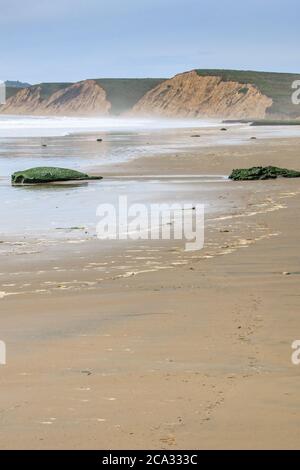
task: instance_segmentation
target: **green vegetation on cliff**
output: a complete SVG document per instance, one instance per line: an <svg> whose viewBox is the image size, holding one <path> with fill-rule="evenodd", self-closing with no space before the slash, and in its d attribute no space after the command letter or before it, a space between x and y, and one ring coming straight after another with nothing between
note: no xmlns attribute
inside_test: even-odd
<svg viewBox="0 0 300 470"><path fill-rule="evenodd" d="M96 79L96 81L106 92L108 101L112 104L111 111L112 114L119 114L131 110L134 105L149 91L164 81L166 79L149 78L144 79Z"/></svg>
<svg viewBox="0 0 300 470"><path fill-rule="evenodd" d="M16 95L20 90L20 88L10 87L11 86L6 86L6 99L10 99L9 98Z"/></svg>
<svg viewBox="0 0 300 470"><path fill-rule="evenodd" d="M18 81L7 81L5 82L6 88L6 99L8 99L13 96L21 90L21 89L30 87L31 85L27 83L25 83Z"/></svg>
<svg viewBox="0 0 300 470"><path fill-rule="evenodd" d="M6 89L6 99L10 99L9 98L14 96L24 88L28 88L32 90L33 91L39 88L41 89L41 98L42 100L46 100L54 93L68 87L69 86L73 84L71 83L42 83L38 84L26 87L17 87L7 86Z"/></svg>
<svg viewBox="0 0 300 470"><path fill-rule="evenodd" d="M41 88L41 99L43 100L47 100L51 95L72 85L72 83L71 83L65 82L67 83L42 83L34 85L31 87L33 90L37 88Z"/></svg>

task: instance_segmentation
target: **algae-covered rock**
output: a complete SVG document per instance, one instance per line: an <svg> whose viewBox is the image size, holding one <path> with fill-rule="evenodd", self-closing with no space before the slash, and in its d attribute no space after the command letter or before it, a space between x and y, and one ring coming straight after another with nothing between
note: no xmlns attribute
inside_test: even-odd
<svg viewBox="0 0 300 470"><path fill-rule="evenodd" d="M64 181L81 180L98 180L103 178L99 176L90 176L86 174L73 170L63 168L51 167L37 167L14 173L11 178L13 185L22 184L39 184L44 183Z"/></svg>
<svg viewBox="0 0 300 470"><path fill-rule="evenodd" d="M276 179L277 177L294 178L300 177L300 171L296 171L283 168L280 168L272 166L266 167L254 167L247 169L237 169L233 170L229 178L236 181L257 180L261 180Z"/></svg>

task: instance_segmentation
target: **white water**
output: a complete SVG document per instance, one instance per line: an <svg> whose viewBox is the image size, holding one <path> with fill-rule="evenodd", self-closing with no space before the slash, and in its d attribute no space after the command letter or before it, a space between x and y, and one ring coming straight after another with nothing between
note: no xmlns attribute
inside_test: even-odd
<svg viewBox="0 0 300 470"><path fill-rule="evenodd" d="M215 127L220 125L220 121L212 120L200 121L202 120L154 119L136 119L114 118L98 117L100 118L70 117L50 117L28 116L11 116L0 116L0 137L35 137L58 136L64 136L76 132L108 132L121 131L133 132L153 130L172 129L200 128L207 127Z"/></svg>

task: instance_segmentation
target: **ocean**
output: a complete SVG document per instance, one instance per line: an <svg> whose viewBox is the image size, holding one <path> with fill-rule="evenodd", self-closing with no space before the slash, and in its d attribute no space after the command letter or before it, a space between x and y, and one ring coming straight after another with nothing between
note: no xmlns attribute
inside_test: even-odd
<svg viewBox="0 0 300 470"><path fill-rule="evenodd" d="M227 175L216 175L213 179L208 175L190 175L186 168L183 176L170 174L167 178L154 174L146 179L135 177L128 178L123 176L105 179L101 181L78 184L14 187L10 183L10 177L13 172L37 166L59 166L99 174L109 171L109 167L142 157L150 158L156 155L177 154L181 152L197 152L202 146L233 145L249 141L249 137L255 133L260 139L285 135L299 135L299 128L252 128L247 125L237 125L227 126L230 132L219 132L221 121L181 120L151 120L99 118L84 118L0 116L0 236L35 237L42 236L47 238L69 237L81 237L83 232L85 240L95 236L96 219L96 211L99 204L115 202L118 195L128 195L130 202L150 203L155 198L159 201L161 194L165 202L179 199L182 203L181 193L188 194L193 201L194 187L193 183L202 183L225 184ZM83 231L70 231L69 227L83 227ZM103 142L97 142L97 138L102 138ZM201 138L192 138L196 134Z"/></svg>

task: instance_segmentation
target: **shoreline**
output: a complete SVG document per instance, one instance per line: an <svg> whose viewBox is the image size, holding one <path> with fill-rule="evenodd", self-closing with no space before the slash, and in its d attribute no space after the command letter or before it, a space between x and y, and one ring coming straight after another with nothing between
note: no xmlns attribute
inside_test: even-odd
<svg viewBox="0 0 300 470"><path fill-rule="evenodd" d="M150 157L146 156L142 156L131 161L112 164L110 168L104 166L102 172L104 177L122 177L126 176L141 177L144 173L146 177L159 175L164 177L172 167L172 176L179 176L181 171L183 176L190 176L193 171L197 172L196 174L216 176L229 176L232 170L237 167L266 166L270 165L279 166L290 165L299 166L293 155L295 147L300 144L300 133L299 137L273 138L272 137L261 140L251 141L245 141L241 144L224 144L216 146L212 145L208 147L198 147L194 149L190 149L182 153L164 154L153 155ZM278 150L281 149L285 154L285 158L284 163ZM94 173L100 169L99 165L89 170Z"/></svg>

